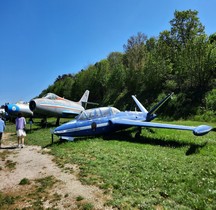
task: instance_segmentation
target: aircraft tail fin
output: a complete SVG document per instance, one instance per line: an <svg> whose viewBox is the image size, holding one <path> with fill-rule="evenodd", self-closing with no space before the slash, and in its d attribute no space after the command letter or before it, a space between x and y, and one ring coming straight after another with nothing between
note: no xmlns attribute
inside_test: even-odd
<svg viewBox="0 0 216 210"><path fill-rule="evenodd" d="M98 103L90 102L88 102L88 99L90 91L88 90L85 91L85 92L78 103L81 104L86 110L87 104L95 105L98 105Z"/></svg>
<svg viewBox="0 0 216 210"><path fill-rule="evenodd" d="M148 112L145 108L138 100L133 94L132 97L139 108L143 113L148 114Z"/></svg>
<svg viewBox="0 0 216 210"><path fill-rule="evenodd" d="M174 93L173 92L169 94L162 100L157 104L148 112L147 117L147 121L150 121L156 117L156 115L154 114L167 100L171 98Z"/></svg>
<svg viewBox="0 0 216 210"><path fill-rule="evenodd" d="M170 98L171 98L171 96L175 93L171 93L169 94L162 100L156 105L148 112L145 108L138 100L133 94L132 97L139 108L145 115L146 113L146 121L150 121L154 119L157 116L154 113Z"/></svg>
<svg viewBox="0 0 216 210"><path fill-rule="evenodd" d="M88 101L89 94L89 90L86 90L82 97L81 98L78 103L82 105L82 107L84 103L85 105Z"/></svg>
<svg viewBox="0 0 216 210"><path fill-rule="evenodd" d="M156 112L169 98L171 98L174 93L173 92L169 94L162 100L149 111L148 114L152 114Z"/></svg>

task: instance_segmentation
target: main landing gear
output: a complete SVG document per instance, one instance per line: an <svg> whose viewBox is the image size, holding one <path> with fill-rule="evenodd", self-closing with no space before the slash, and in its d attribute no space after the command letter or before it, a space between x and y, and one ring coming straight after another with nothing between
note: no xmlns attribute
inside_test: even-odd
<svg viewBox="0 0 216 210"><path fill-rule="evenodd" d="M136 134L135 133L135 138L138 139L139 139L141 134L142 128L140 127L138 127L138 130Z"/></svg>

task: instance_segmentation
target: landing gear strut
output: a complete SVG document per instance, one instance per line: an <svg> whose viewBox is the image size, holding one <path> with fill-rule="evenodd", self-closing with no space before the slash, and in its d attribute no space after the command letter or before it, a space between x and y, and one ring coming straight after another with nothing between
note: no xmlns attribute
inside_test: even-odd
<svg viewBox="0 0 216 210"><path fill-rule="evenodd" d="M46 128L47 126L47 120L48 119L44 118L41 120L41 124L42 128Z"/></svg>
<svg viewBox="0 0 216 210"><path fill-rule="evenodd" d="M56 121L56 126L59 126L60 124L60 118L58 117Z"/></svg>
<svg viewBox="0 0 216 210"><path fill-rule="evenodd" d="M141 129L143 128L139 127L138 126L138 130L136 134L135 133L135 138L138 139L139 139L141 134Z"/></svg>

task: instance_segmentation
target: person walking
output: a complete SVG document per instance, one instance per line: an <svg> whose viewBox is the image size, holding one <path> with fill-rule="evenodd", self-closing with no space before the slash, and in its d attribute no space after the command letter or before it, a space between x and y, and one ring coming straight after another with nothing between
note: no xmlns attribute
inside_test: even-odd
<svg viewBox="0 0 216 210"><path fill-rule="evenodd" d="M24 117L23 117L21 113L18 113L18 117L16 119L16 130L17 134L18 146L19 148L23 148L25 146L24 143L24 139L26 135L26 133L24 129L25 129L26 121Z"/></svg>
<svg viewBox="0 0 216 210"><path fill-rule="evenodd" d="M0 147L1 149L1 144L3 132L5 131L5 122L3 120L1 114L0 117Z"/></svg>

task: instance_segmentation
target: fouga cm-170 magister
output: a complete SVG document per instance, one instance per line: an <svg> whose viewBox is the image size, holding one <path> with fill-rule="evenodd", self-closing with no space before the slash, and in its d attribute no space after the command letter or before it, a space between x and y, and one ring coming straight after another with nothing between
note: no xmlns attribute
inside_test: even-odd
<svg viewBox="0 0 216 210"><path fill-rule="evenodd" d="M134 95L132 97L137 105L141 111L128 111L120 112L117 108L113 107L103 107L85 110L80 113L76 118L76 119L62 125L54 129L52 132L53 133L61 138L61 139L72 140L76 137L87 136L101 135L110 133L129 128L134 126L139 127L140 133L142 127L153 128L175 129L180 130L188 130L192 131L194 135L199 136L205 135L212 130L212 127L207 125L201 125L196 127L192 126L177 125L171 124L157 123L151 122L156 116L155 111L162 105L171 97L173 93L172 93L167 96L148 112L142 104L138 100Z"/></svg>

